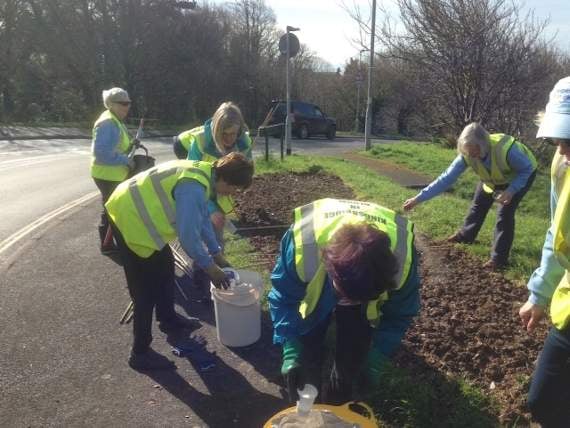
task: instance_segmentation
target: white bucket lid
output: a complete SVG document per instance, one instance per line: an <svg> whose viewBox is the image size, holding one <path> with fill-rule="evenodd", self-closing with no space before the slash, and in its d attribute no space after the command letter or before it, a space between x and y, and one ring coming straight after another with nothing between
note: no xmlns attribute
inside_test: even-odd
<svg viewBox="0 0 570 428"><path fill-rule="evenodd" d="M211 291L212 299L222 301L228 304L236 306L248 306L256 303L260 300L261 294L261 289L254 284L246 283L237 283L233 281L229 289L218 289L211 283Z"/></svg>

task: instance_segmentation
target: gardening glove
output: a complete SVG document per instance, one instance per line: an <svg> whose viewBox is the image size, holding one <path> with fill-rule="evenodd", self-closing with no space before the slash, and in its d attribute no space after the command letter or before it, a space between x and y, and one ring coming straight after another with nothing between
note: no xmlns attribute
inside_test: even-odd
<svg viewBox="0 0 570 428"><path fill-rule="evenodd" d="M227 290L230 286L230 278L228 278L225 272L215 263L211 263L205 270L215 287L219 289L222 288Z"/></svg>
<svg viewBox="0 0 570 428"><path fill-rule="evenodd" d="M298 399L297 389L303 388L304 384L301 377L301 359L302 345L300 341L296 339L287 340L283 345L283 357L282 361L281 372L284 377L285 383L289 397L290 402L293 403Z"/></svg>
<svg viewBox="0 0 570 428"><path fill-rule="evenodd" d="M379 388L381 384L383 375L390 364L389 358L385 355L376 347L372 346L368 353L365 364L365 368L366 384L370 390L374 390Z"/></svg>
<svg viewBox="0 0 570 428"><path fill-rule="evenodd" d="M221 268L227 268L231 267L230 263L226 260L222 253L218 253L214 256L213 257L215 264L219 266Z"/></svg>

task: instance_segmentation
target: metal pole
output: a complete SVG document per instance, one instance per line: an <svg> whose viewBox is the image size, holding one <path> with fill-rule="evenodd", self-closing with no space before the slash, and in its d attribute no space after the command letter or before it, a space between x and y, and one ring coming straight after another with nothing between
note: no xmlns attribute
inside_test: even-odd
<svg viewBox="0 0 570 428"><path fill-rule="evenodd" d="M370 135L371 131L372 107L371 86L372 80L372 73L374 53L375 29L376 7L376 0L372 0L372 11L371 34L371 38L369 56L368 82L367 89L367 105L366 109L365 132L365 150L370 150L371 146Z"/></svg>
<svg viewBox="0 0 570 428"><path fill-rule="evenodd" d="M291 155L291 121L290 112L291 108L290 97L290 71L289 67L290 55L290 51L289 28L287 28L286 51L286 116L285 131L286 153L287 155Z"/></svg>
<svg viewBox="0 0 570 428"><path fill-rule="evenodd" d="M355 122L354 127L354 131L357 132L359 131L359 107L360 99L361 75L361 71L360 67L361 63L361 59L362 49L359 53L359 58L357 74L357 90L356 109Z"/></svg>
<svg viewBox="0 0 570 428"><path fill-rule="evenodd" d="M265 143L265 161L268 162L269 158L269 138L267 129L264 129Z"/></svg>

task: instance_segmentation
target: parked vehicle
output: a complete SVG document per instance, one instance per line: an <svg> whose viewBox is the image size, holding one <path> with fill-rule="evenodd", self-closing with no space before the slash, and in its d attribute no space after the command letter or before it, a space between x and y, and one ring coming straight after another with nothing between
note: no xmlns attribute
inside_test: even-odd
<svg viewBox="0 0 570 428"><path fill-rule="evenodd" d="M318 135L323 135L330 140L334 139L336 135L336 119L328 116L316 105L310 103L299 101L291 101L292 121L292 134L301 139L306 139ZM273 125L281 123L285 123L286 101L277 100L272 102L271 109L274 109L273 113L268 125ZM279 128L274 128L269 135L279 135L280 131Z"/></svg>

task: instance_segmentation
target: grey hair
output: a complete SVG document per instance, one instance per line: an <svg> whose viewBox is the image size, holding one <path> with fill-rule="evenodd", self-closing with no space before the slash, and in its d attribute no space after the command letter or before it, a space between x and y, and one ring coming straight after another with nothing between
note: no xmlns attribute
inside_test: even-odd
<svg viewBox="0 0 570 428"><path fill-rule="evenodd" d="M212 136L217 149L223 154L226 150L221 143L223 131L233 126L239 126L238 139L246 130L246 126L241 111L237 105L232 102L223 102L218 108L212 117L211 127L212 131Z"/></svg>
<svg viewBox="0 0 570 428"><path fill-rule="evenodd" d="M480 123L474 122L465 127L458 138L457 145L457 149L458 153L466 157L468 153L466 149L467 146L479 146L481 157L486 156L489 151L490 143L490 137L488 132Z"/></svg>

